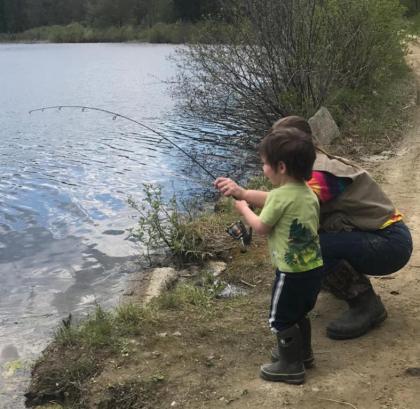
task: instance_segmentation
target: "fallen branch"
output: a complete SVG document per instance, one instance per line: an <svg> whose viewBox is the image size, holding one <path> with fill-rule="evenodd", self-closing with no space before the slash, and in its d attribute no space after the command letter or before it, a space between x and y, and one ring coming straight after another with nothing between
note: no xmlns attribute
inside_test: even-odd
<svg viewBox="0 0 420 409"><path fill-rule="evenodd" d="M243 283L243 284L253 288L257 286L256 285L249 283L242 279L241 278L240 282Z"/></svg>
<svg viewBox="0 0 420 409"><path fill-rule="evenodd" d="M332 402L340 404L349 406L353 408L353 409L357 409L357 407L350 403L344 401L340 401L332 399L324 398L319 398L319 400L329 401Z"/></svg>

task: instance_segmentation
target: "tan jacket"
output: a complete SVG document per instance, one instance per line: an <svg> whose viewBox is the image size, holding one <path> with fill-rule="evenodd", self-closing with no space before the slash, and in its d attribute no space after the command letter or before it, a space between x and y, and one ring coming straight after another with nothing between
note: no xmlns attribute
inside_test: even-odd
<svg viewBox="0 0 420 409"><path fill-rule="evenodd" d="M393 204L380 187L371 177L368 172L360 168L346 164L336 159L330 158L323 153L317 152L317 157L313 169L315 171L321 171L328 172L338 177L346 177L351 179L352 181L338 197L326 203L321 203L321 210L320 221L321 229L325 231L337 231L358 229L367 231L377 230L388 220L395 214L396 210Z"/></svg>

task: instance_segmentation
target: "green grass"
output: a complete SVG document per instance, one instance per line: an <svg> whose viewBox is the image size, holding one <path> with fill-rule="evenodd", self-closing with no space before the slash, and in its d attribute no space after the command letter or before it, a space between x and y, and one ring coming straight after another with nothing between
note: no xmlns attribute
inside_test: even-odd
<svg viewBox="0 0 420 409"><path fill-rule="evenodd" d="M74 322L70 319L65 320L57 331L54 340L34 366L30 397L40 403L54 401L62 404L65 408L84 409L87 405L89 382L101 373L106 362L126 362L134 359L141 351L139 345L143 342L152 342L158 331L165 330L167 322L173 322L173 314L182 314L188 317L202 317L211 318L217 306L215 299L224 286L217 282L211 274L204 270L194 277L194 282L182 283L157 297L147 306L136 304L122 304L113 311L109 312L98 306L90 316L79 322ZM104 408L125 407L141 408L145 401L154 397L161 384L164 384L165 378L160 372L148 378L143 376L132 384L131 381L110 385L106 396L102 396Z"/></svg>
<svg viewBox="0 0 420 409"><path fill-rule="evenodd" d="M364 147L366 152L376 153L385 150L390 150L395 148L394 144L398 142L410 117L410 110L415 104L415 96L416 90L414 77L409 71L407 66L401 65L394 73L393 77L383 83L377 82L376 87L358 90L341 90L332 97L327 105L344 136L350 138L349 142L343 141L337 141L342 145L340 149L352 149L358 145Z"/></svg>
<svg viewBox="0 0 420 409"><path fill-rule="evenodd" d="M118 336L123 336L140 335L144 329L146 327L154 323L157 318L157 312L151 307L131 303L129 304L122 304L116 308L114 319L114 323L117 329Z"/></svg>
<svg viewBox="0 0 420 409"><path fill-rule="evenodd" d="M407 26L406 28L408 33L412 35L419 35L420 33L420 13L418 13L411 16L407 19Z"/></svg>
<svg viewBox="0 0 420 409"><path fill-rule="evenodd" d="M157 313L150 307L137 304L121 304L112 312L106 311L99 306L97 306L93 314L78 323L68 322L63 322L56 332L54 342L58 345L64 347L70 347L75 346L85 348L89 350L97 350L103 348L114 348L118 349L120 345L120 339L126 336L133 336L141 334L143 328L152 325L156 319Z"/></svg>

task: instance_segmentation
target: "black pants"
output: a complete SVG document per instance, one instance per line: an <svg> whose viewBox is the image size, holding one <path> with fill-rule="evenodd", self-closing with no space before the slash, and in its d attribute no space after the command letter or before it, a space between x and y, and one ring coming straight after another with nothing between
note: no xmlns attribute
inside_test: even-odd
<svg viewBox="0 0 420 409"><path fill-rule="evenodd" d="M323 276L323 268L321 267L306 272L292 273L286 273L282 272L277 269L273 286L269 318L270 329L274 332L282 331L294 325L307 315L314 307L321 287L321 283Z"/></svg>

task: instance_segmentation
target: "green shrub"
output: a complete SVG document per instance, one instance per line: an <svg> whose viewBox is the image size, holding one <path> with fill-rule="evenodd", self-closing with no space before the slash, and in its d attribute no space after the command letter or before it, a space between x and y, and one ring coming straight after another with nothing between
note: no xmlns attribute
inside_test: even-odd
<svg viewBox="0 0 420 409"><path fill-rule="evenodd" d="M363 144L374 143L381 152L388 147L392 149L394 141L398 139L404 127L409 119L410 109L416 98L416 89L414 76L408 74L408 67L402 67L402 69L395 72L393 80L385 83L378 83L376 89L366 88L358 90L344 89L332 97L329 106L333 116L343 133L356 139ZM351 150L351 146L346 148Z"/></svg>
<svg viewBox="0 0 420 409"><path fill-rule="evenodd" d="M143 190L145 196L141 204L136 203L133 199L129 198L129 203L139 214L138 227L132 230L132 237L138 241L145 247L148 260L152 263L152 255L157 251L166 247L175 261L181 263L200 262L223 255L229 247L225 242L230 242L225 231L225 218L214 214L199 214L197 202L191 201L180 204L174 195L168 202L164 200L160 187L145 183Z"/></svg>
<svg viewBox="0 0 420 409"><path fill-rule="evenodd" d="M187 114L242 133L256 141L278 118L292 113L310 117L320 106L324 105L343 88L357 90L374 87L380 81L389 81L396 66L404 64L402 41L405 35L402 17L404 9L397 0L354 0L350 1L334 0L243 0L243 7L236 7L238 3L234 0L229 14L232 25L224 31L225 41L221 42L218 26L204 25L197 42L179 50L176 59L180 71L173 92L181 97Z"/></svg>

